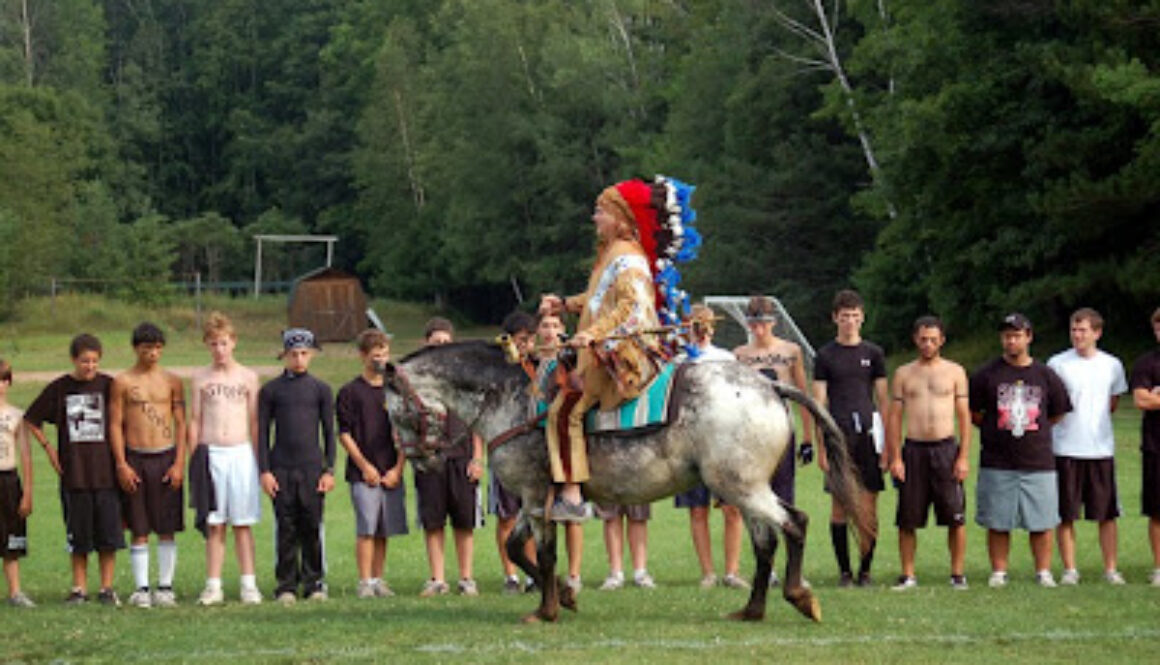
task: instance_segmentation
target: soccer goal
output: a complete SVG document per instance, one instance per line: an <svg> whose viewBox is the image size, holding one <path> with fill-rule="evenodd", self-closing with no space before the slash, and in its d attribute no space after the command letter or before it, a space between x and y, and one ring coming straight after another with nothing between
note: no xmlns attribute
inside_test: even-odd
<svg viewBox="0 0 1160 665"><path fill-rule="evenodd" d="M746 321L745 310L751 296L728 296L712 295L704 297L702 303L716 310L729 316L718 323L714 341L716 345L728 349L750 342L751 338ZM779 299L773 296L767 296L773 304L777 320L773 334L798 344L802 348L807 374L812 375L815 350Z"/></svg>

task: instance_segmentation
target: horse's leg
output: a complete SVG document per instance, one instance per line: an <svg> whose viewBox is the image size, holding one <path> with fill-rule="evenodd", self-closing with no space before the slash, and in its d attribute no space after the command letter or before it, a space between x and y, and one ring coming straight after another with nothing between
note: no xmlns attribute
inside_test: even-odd
<svg viewBox="0 0 1160 665"><path fill-rule="evenodd" d="M560 595L555 570L557 553L556 526L554 522L539 519L535 522L538 527L539 535L536 539L537 543L537 552L538 582L541 593L540 605L534 612L524 617L524 622L531 623L543 620L553 622L558 618L560 603Z"/></svg>
<svg viewBox="0 0 1160 665"><path fill-rule="evenodd" d="M515 564L539 587L542 583L538 566L527 557L526 546L527 541L533 538L533 531L528 517L521 512L516 524L505 543L505 548L509 558Z"/></svg>
<svg viewBox="0 0 1160 665"><path fill-rule="evenodd" d="M742 609L727 615L731 620L758 621L764 619L769 581L771 576L773 555L776 549L776 534L773 528L760 517L743 508L755 555L755 570L753 584L747 604Z"/></svg>
<svg viewBox="0 0 1160 665"><path fill-rule="evenodd" d="M787 550L786 573L783 591L783 597L802 614L816 621L821 621L820 605L810 589L802 583L802 565L804 557L804 550L808 521L808 516L802 511L786 503L778 501L789 516L788 524L783 527Z"/></svg>

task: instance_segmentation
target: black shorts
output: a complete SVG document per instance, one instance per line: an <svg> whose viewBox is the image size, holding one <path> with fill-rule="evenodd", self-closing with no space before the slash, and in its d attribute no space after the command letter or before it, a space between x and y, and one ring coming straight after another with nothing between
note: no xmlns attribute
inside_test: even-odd
<svg viewBox="0 0 1160 665"><path fill-rule="evenodd" d="M898 483L899 492L895 526L912 531L926 526L929 509L933 504L937 526L960 526L965 524L965 498L963 485L954 479L954 465L960 448L952 437L940 441L926 442L907 439L901 453L905 469L905 482Z"/></svg>
<svg viewBox="0 0 1160 665"><path fill-rule="evenodd" d="M96 490L68 490L65 495L66 507L67 536L70 552L74 554L86 554L93 551L105 552L123 549L125 545L121 508L122 504L121 493L116 489L100 489Z"/></svg>
<svg viewBox="0 0 1160 665"><path fill-rule="evenodd" d="M23 491L19 476L15 470L0 471L0 556L7 558L17 558L27 556L27 536L26 519L19 514L19 506L23 496Z"/></svg>
<svg viewBox="0 0 1160 665"><path fill-rule="evenodd" d="M868 492L877 493L885 490L885 483L882 470L879 464L880 456L875 447L873 436L871 432L856 433L843 430L843 434L846 441L847 449L864 490ZM823 487L826 492L830 492L827 480Z"/></svg>
<svg viewBox="0 0 1160 665"><path fill-rule="evenodd" d="M775 471L771 481L771 489L779 498L790 505L794 504L795 494L796 458L796 433L791 432L788 448Z"/></svg>
<svg viewBox="0 0 1160 665"><path fill-rule="evenodd" d="M1142 514L1155 519L1160 519L1160 453L1146 451L1142 451Z"/></svg>
<svg viewBox="0 0 1160 665"><path fill-rule="evenodd" d="M501 520L515 519L521 508L521 497L507 490L498 479L492 476L491 480L488 505L489 512L496 515Z"/></svg>
<svg viewBox="0 0 1160 665"><path fill-rule="evenodd" d="M1055 459L1059 492L1059 511L1061 522L1072 522L1080 518L1080 512L1082 507L1085 519L1093 521L1106 521L1116 519L1121 514L1116 486L1114 458L1088 459L1057 456Z"/></svg>
<svg viewBox="0 0 1160 665"><path fill-rule="evenodd" d="M483 525L479 495L479 483L471 481L466 474L470 458L458 457L445 460L442 469L414 473L420 526L425 530L442 529L449 519L453 529L474 529Z"/></svg>
<svg viewBox="0 0 1160 665"><path fill-rule="evenodd" d="M141 537L153 533L164 536L169 536L184 530L184 511L181 486L174 488L162 480L176 460L176 448L160 452L143 452L132 450L126 450L126 460L141 480L135 493L124 495L124 514L127 527L134 537Z"/></svg>

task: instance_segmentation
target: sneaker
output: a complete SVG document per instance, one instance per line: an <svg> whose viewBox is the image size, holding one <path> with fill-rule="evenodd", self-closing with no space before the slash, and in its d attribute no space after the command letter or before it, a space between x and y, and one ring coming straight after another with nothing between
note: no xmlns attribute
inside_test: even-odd
<svg viewBox="0 0 1160 665"><path fill-rule="evenodd" d="M873 586L873 583L871 575L869 572L860 572L857 579L856 586L863 588L867 588Z"/></svg>
<svg viewBox="0 0 1160 665"><path fill-rule="evenodd" d="M717 586L719 581L717 577L714 573L710 573L702 577L699 584L701 589L711 589Z"/></svg>
<svg viewBox="0 0 1160 665"><path fill-rule="evenodd" d="M140 608L152 608L152 595L147 587L142 587L133 592L128 599L129 605Z"/></svg>
<svg viewBox="0 0 1160 665"><path fill-rule="evenodd" d="M903 575L898 578L896 583L890 588L895 591L904 591L913 589L918 587L917 579L913 576Z"/></svg>
<svg viewBox="0 0 1160 665"><path fill-rule="evenodd" d="M325 588L320 587L311 592L306 596L306 600L313 602L326 602L329 598L328 593Z"/></svg>
<svg viewBox="0 0 1160 665"><path fill-rule="evenodd" d="M524 583L523 592L526 594L534 593L538 592L538 587L533 579L527 576Z"/></svg>
<svg viewBox="0 0 1160 665"><path fill-rule="evenodd" d="M361 599L372 598L376 597L374 581L368 580L359 580L357 588L356 597Z"/></svg>
<svg viewBox="0 0 1160 665"><path fill-rule="evenodd" d="M730 573L725 575L721 581L722 586L733 589L749 590L751 586L747 581L735 574ZM771 576L771 586L776 578L775 574ZM779 580L777 584L781 584Z"/></svg>
<svg viewBox="0 0 1160 665"><path fill-rule="evenodd" d="M522 593L523 589L518 576L510 576L505 579L502 591L503 595L516 595Z"/></svg>
<svg viewBox="0 0 1160 665"><path fill-rule="evenodd" d="M1008 576L1006 571L995 571L989 576L988 585L991 588L1002 588L1006 586L1008 582Z"/></svg>
<svg viewBox="0 0 1160 665"><path fill-rule="evenodd" d="M574 595L578 595L582 589L583 585L580 577L575 577L569 576L565 579L564 584L573 591Z"/></svg>
<svg viewBox="0 0 1160 665"><path fill-rule="evenodd" d="M83 590L77 589L72 589L64 602L69 605L78 605L85 604L88 600L87 594Z"/></svg>
<svg viewBox="0 0 1160 665"><path fill-rule="evenodd" d="M614 573L609 575L598 589L606 591L618 590L624 587L625 581L623 575Z"/></svg>
<svg viewBox="0 0 1160 665"><path fill-rule="evenodd" d="M1070 586L1077 586L1080 580L1080 575L1078 570L1072 569L1064 571L1059 580L1059 585Z"/></svg>
<svg viewBox="0 0 1160 665"><path fill-rule="evenodd" d="M460 579L457 585L458 593L463 596L474 597L478 596L479 594L478 588L476 582L472 579Z"/></svg>
<svg viewBox="0 0 1160 665"><path fill-rule="evenodd" d="M1043 570L1036 573L1036 583L1040 586L1046 588L1053 588L1057 587L1057 583L1049 570Z"/></svg>
<svg viewBox="0 0 1160 665"><path fill-rule="evenodd" d="M8 598L8 605L13 607L22 608L33 608L37 606L27 595L22 592L18 592Z"/></svg>
<svg viewBox="0 0 1160 665"><path fill-rule="evenodd" d="M167 608L171 607L175 607L177 603L175 594L171 587L160 587L153 595L152 601L154 606Z"/></svg>
<svg viewBox="0 0 1160 665"><path fill-rule="evenodd" d="M207 586L200 594L197 603L200 606L210 606L219 605L224 602L224 594L220 587L214 589Z"/></svg>
<svg viewBox="0 0 1160 665"><path fill-rule="evenodd" d="M551 510L551 516L553 521L558 522L584 522L592 517L591 509L588 503L572 503L559 497L553 504Z"/></svg>
<svg viewBox="0 0 1160 665"><path fill-rule="evenodd" d="M969 588L965 575L951 575L950 580L950 585L953 590L963 591Z"/></svg>
<svg viewBox="0 0 1160 665"><path fill-rule="evenodd" d="M121 602L118 596L114 590L110 588L100 589L98 596L98 601L103 605L115 607L121 607Z"/></svg>
<svg viewBox="0 0 1160 665"><path fill-rule="evenodd" d="M1154 587L1160 587L1160 569L1155 569L1150 573L1149 578L1149 584Z"/></svg>
<svg viewBox="0 0 1160 665"><path fill-rule="evenodd" d="M838 585L841 588L849 588L854 586L854 579L852 573L846 571L842 571L839 578Z"/></svg>
<svg viewBox="0 0 1160 665"><path fill-rule="evenodd" d="M419 595L422 598L432 597L438 595L446 595L449 591L449 587L446 582L430 579L425 582L424 586Z"/></svg>
<svg viewBox="0 0 1160 665"><path fill-rule="evenodd" d="M633 582L636 587L644 589L655 589L656 585L652 577L647 572L643 572L635 575Z"/></svg>
<svg viewBox="0 0 1160 665"><path fill-rule="evenodd" d="M276 595L276 601L285 607L293 606L297 603L297 598L294 592L290 591L284 591Z"/></svg>
<svg viewBox="0 0 1160 665"><path fill-rule="evenodd" d="M243 605L260 605L263 601L263 597L259 589L255 587L251 587L249 588L243 587L240 592L240 600Z"/></svg>
<svg viewBox="0 0 1160 665"><path fill-rule="evenodd" d="M395 593L383 579L376 579L373 583L374 593L376 597L382 598L395 596Z"/></svg>
<svg viewBox="0 0 1160 665"><path fill-rule="evenodd" d="M1118 571L1115 570L1111 571L1105 571L1104 578L1108 584L1117 586L1126 584L1124 577Z"/></svg>

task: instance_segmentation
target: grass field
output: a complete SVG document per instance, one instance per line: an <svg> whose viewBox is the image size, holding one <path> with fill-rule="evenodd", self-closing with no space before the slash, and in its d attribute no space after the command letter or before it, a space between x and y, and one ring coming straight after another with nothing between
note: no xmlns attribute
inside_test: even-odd
<svg viewBox="0 0 1160 665"><path fill-rule="evenodd" d="M1145 584L1151 561L1139 508L1138 414L1129 405L1116 415L1120 488L1126 515L1120 521L1121 568L1130 584L1114 589L1100 582L1100 562L1093 525L1079 525L1081 586L1048 590L1033 585L1026 537L1013 537L1011 585L1003 590L988 589L984 531L972 524L968 530L968 592L953 592L948 586L943 530L920 531L919 589L903 594L886 588L898 572L893 490L881 495L882 526L874 589L839 589L825 525L829 507L816 465L799 470L798 502L813 518L805 569L823 605L824 622L810 624L779 599L772 599L764 624L734 624L720 617L744 603L744 593L725 589L701 591L685 513L665 501L655 504L650 530L650 568L660 588L653 590L597 591L607 569L599 523L587 524L580 614L565 614L557 625L523 626L516 619L532 608L535 598L503 596L492 522L476 534L476 568L482 596L421 599L416 596L427 574L422 539L418 532L391 541L387 577L399 596L378 600L356 600L352 511L344 483L328 499L326 542L332 600L320 605L240 607L231 543L224 579L229 602L221 608L198 608L192 604L204 581L204 543L196 530L181 534L176 588L183 604L174 610L63 606L70 578L55 482L43 454L36 450L36 509L30 520L30 556L21 563L24 588L41 606L24 612L0 605L0 662L478 662L748 662L763 661L827 663L928 662L1154 662L1160 642L1160 591ZM25 407L44 383L20 380L20 371L66 371L68 337L84 328L103 337L108 369L129 365L128 334L142 313L119 303L59 300L52 312L44 302L28 304L19 323L0 326L0 354L14 363L18 374L11 401ZM256 301L221 301L213 304L235 317L242 335L238 356L249 365L274 365L284 304L273 298ZM148 313L171 334L164 364L174 367L206 363L192 311L177 307ZM375 307L395 334L397 353L415 347L426 309L379 302ZM327 345L313 371L336 387L357 373L357 354L341 345ZM268 596L273 586L272 512L268 505L257 535L260 585ZM133 586L126 555L118 558L117 588L125 598ZM720 561L720 517L713 517L715 553ZM489 328L463 330L461 337L491 335ZM973 515L974 475L967 491ZM753 571L747 552L742 571ZM95 584L95 561L91 563L90 584Z"/></svg>

